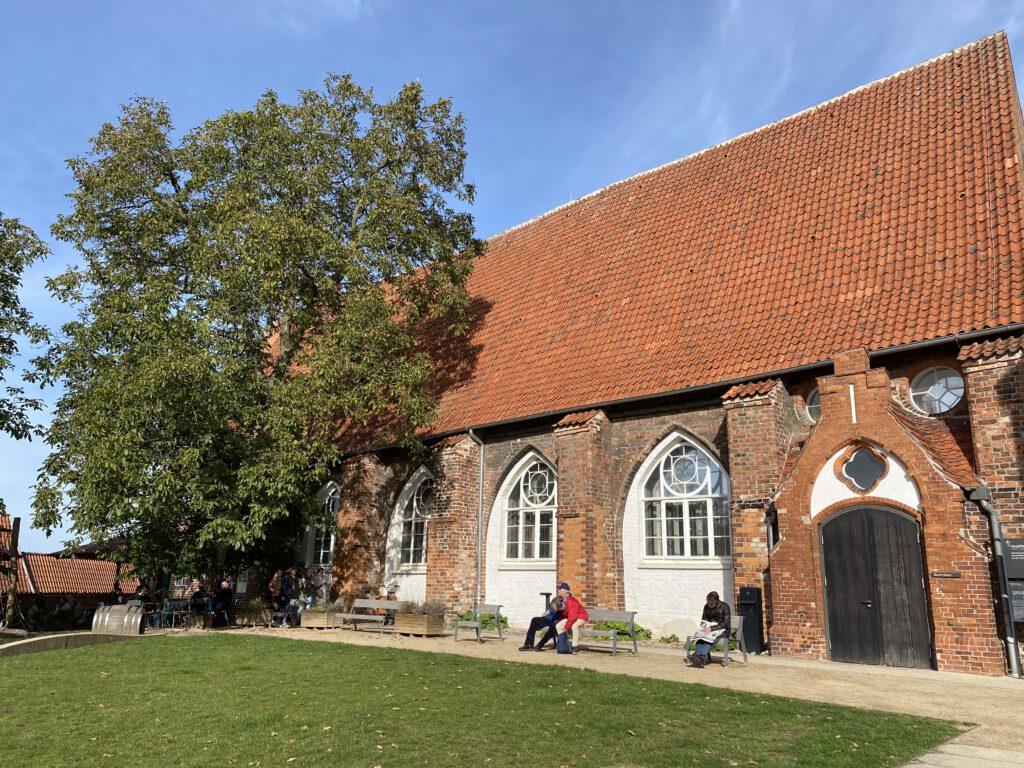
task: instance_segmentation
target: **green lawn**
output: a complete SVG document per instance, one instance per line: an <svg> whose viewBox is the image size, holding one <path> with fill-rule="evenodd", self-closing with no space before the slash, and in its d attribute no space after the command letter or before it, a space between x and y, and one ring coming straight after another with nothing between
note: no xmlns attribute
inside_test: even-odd
<svg viewBox="0 0 1024 768"><path fill-rule="evenodd" d="M607 675L575 668L480 660L455 656L223 633L146 639L71 651L30 654L0 661L0 763L6 766L261 766L556 766L806 766L816 768L854 766L897 766L956 734L955 726L944 722L647 679Z"/></svg>

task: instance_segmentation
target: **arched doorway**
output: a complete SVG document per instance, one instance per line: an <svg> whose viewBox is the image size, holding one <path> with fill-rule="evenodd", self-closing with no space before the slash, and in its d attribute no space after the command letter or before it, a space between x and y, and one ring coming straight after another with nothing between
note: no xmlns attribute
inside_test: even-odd
<svg viewBox="0 0 1024 768"><path fill-rule="evenodd" d="M820 527L827 627L830 660L904 667L932 668L931 635L924 581L919 525L913 518L896 510L873 506L851 508L833 516Z"/></svg>

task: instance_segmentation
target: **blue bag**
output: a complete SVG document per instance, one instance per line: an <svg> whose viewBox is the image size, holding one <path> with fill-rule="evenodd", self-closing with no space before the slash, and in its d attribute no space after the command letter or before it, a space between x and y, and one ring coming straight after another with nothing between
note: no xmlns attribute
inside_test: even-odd
<svg viewBox="0 0 1024 768"><path fill-rule="evenodd" d="M561 632L556 637L555 645L557 654L570 654L573 652L566 632Z"/></svg>

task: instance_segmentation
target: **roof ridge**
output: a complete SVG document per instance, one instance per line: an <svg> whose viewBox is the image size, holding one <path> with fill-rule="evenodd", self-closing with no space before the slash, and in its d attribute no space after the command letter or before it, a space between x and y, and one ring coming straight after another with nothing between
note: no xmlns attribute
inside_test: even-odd
<svg viewBox="0 0 1024 768"><path fill-rule="evenodd" d="M991 34L958 47L925 61L857 87L825 101L738 135L685 156L662 164L609 184L575 199L569 201L487 238L488 241L495 240L517 231L558 212L618 187L684 162L691 160L711 151L727 146L774 127L796 119L848 98L855 94L956 55L972 48L984 45L996 40L1002 40L1005 45L1007 38L1005 30L999 30Z"/></svg>

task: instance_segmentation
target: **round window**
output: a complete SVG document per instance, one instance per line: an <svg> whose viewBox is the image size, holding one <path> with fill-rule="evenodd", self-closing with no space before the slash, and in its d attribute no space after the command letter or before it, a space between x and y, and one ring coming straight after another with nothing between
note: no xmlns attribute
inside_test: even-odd
<svg viewBox="0 0 1024 768"><path fill-rule="evenodd" d="M964 381L960 374L952 368L946 367L936 367L925 370L914 379L911 386L911 396L914 403L920 410L932 415L946 413L956 406L962 398L964 393Z"/></svg>
<svg viewBox="0 0 1024 768"><path fill-rule="evenodd" d="M815 423L819 422L821 409L820 402L820 398L819 389L815 386L807 395L805 399L805 410L808 417Z"/></svg>

